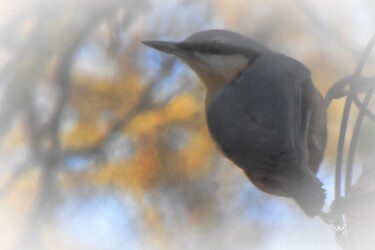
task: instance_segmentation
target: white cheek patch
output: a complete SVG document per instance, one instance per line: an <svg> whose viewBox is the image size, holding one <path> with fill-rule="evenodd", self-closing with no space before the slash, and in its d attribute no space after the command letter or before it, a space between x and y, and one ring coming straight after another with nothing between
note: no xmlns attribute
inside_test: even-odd
<svg viewBox="0 0 375 250"><path fill-rule="evenodd" d="M230 55L226 56L216 55L213 55L206 57L206 63L207 65L211 65L212 70L215 71L231 71L241 66L246 63L248 63L248 59L241 55Z"/></svg>
<svg viewBox="0 0 375 250"><path fill-rule="evenodd" d="M248 65L249 59L241 55L209 55L201 58L202 66L207 73L214 75L221 78L227 82L231 80L241 71Z"/></svg>
<svg viewBox="0 0 375 250"><path fill-rule="evenodd" d="M194 59L188 60L184 60L198 75L204 82L208 87L212 87L214 85L219 85L226 84L229 82L240 72L248 65L249 59L241 55L218 55L200 54L196 53L194 56Z"/></svg>

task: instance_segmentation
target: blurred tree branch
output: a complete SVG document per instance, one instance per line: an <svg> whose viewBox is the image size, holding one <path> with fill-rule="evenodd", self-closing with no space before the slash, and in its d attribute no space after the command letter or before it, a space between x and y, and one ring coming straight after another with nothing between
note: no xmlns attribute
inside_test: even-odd
<svg viewBox="0 0 375 250"><path fill-rule="evenodd" d="M295 0L295 2L298 7L306 16L315 27L317 29L323 34L342 48L348 51L352 54L357 57L361 57L361 49L356 46L351 42L346 39L339 34L336 28L332 27L330 24L323 20L315 10L308 0Z"/></svg>
<svg viewBox="0 0 375 250"><path fill-rule="evenodd" d="M62 162L63 156L60 139L60 129L63 111L67 103L70 91L72 62L78 49L87 38L102 21L108 18L112 18L113 14L125 7L129 7L133 10L127 15L136 15L139 9L143 6L139 0L136 6L128 1L113 0L113 1L80 2L72 4L60 2L57 8L56 2L48 3L43 0L41 5L33 6L33 12L25 11L26 15L22 18L17 18L8 25L2 34L7 34L20 25L31 16L37 20L36 24L26 42L17 51L18 55L3 68L0 77L6 85L3 101L0 110L0 141L10 128L14 119L20 115L25 116L25 124L28 137L28 142L31 153L30 159L22 164L36 164L40 166L42 171L38 194L23 233L20 237L19 243L29 242L34 243L36 249L42 249L41 236L41 227L48 219L59 199L60 195L57 177L58 169ZM37 83L48 64L55 56L59 59L54 79L57 97L52 110L52 114L46 123L41 122L34 106L35 90ZM10 181L4 186L2 191L8 190L11 183L21 176L25 168L19 166ZM81 14L78 19L69 15ZM16 249L21 247L18 243L13 247ZM4 45L7 41L2 41ZM117 126L121 126L120 122Z"/></svg>
<svg viewBox="0 0 375 250"><path fill-rule="evenodd" d="M152 79L152 82L147 84L147 86L138 100L131 110L126 113L122 118L112 124L111 127L104 137L97 143L87 148L79 149L67 149L64 154L64 157L70 157L74 155L85 155L87 156L96 154L101 153L103 149L106 145L112 138L115 134L125 127L131 119L141 112L146 110L152 107L152 103L150 103L152 91L155 86L169 75L172 67L175 62L175 59L170 59L166 61L162 67L162 72L154 79Z"/></svg>

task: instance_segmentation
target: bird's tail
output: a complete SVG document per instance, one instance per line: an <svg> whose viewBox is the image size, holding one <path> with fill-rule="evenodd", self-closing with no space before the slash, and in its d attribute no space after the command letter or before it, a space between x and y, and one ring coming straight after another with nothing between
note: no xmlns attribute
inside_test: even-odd
<svg viewBox="0 0 375 250"><path fill-rule="evenodd" d="M326 197L325 190L322 186L324 185L314 176L310 176L313 178L307 178L303 181L296 183L292 183L295 185L286 185L290 187L284 187L304 212L308 217L313 217L317 215L321 210L324 204L325 198Z"/></svg>

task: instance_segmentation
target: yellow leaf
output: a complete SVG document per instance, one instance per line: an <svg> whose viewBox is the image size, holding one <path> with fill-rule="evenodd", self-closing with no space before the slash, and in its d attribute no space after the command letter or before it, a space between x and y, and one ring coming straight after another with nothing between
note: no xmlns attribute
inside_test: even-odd
<svg viewBox="0 0 375 250"><path fill-rule="evenodd" d="M165 124L166 120L165 118L160 111L150 111L139 114L135 119L133 119L127 127L127 132L134 134L141 134L149 132L152 130L154 130L158 129L161 125Z"/></svg>
<svg viewBox="0 0 375 250"><path fill-rule="evenodd" d="M203 174L207 169L203 167L207 166L207 162L210 156L212 151L213 153L214 146L207 130L205 129L195 131L189 138L188 146L182 150L182 158L186 165L186 170L185 168L186 173L190 178L194 178L198 175Z"/></svg>
<svg viewBox="0 0 375 250"><path fill-rule="evenodd" d="M93 123L83 122L82 121L76 124L76 125L71 132L66 135L63 139L63 143L64 147L68 147L79 148L87 147L92 145L99 141L104 135L104 131L100 129L99 128L97 124Z"/></svg>
<svg viewBox="0 0 375 250"><path fill-rule="evenodd" d="M189 119L198 112L199 108L197 102L192 95L188 94L183 94L174 98L165 109L165 116L167 120L174 121L185 121Z"/></svg>

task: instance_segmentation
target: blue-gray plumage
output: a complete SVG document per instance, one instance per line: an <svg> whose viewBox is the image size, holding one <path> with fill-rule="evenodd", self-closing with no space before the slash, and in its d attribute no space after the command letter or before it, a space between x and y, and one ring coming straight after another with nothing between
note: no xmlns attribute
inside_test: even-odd
<svg viewBox="0 0 375 250"><path fill-rule="evenodd" d="M308 95L316 91L310 80L310 73L302 64L288 57L274 53L266 53L259 57L229 84L218 90L208 105L207 120L209 129L213 137L218 143L224 154L236 164L242 168L249 177L260 189L274 194L292 197L302 206L307 214L316 214L323 204L324 194L321 183L314 175L315 170L308 169L307 128L311 113ZM313 154L309 157L322 157ZM308 206L304 204L312 202Z"/></svg>
<svg viewBox="0 0 375 250"><path fill-rule="evenodd" d="M144 42L153 48L176 55L184 61L196 72L207 86L206 112L209 131L223 153L232 161L243 170L255 186L264 191L273 194L293 198L306 214L311 217L319 213L324 203L325 195L322 184L315 176L323 157L326 140L326 113L322 97L313 85L310 76L310 71L300 62L284 55L276 53L248 38L232 32L221 30L212 30L196 33L180 43L153 41Z"/></svg>

